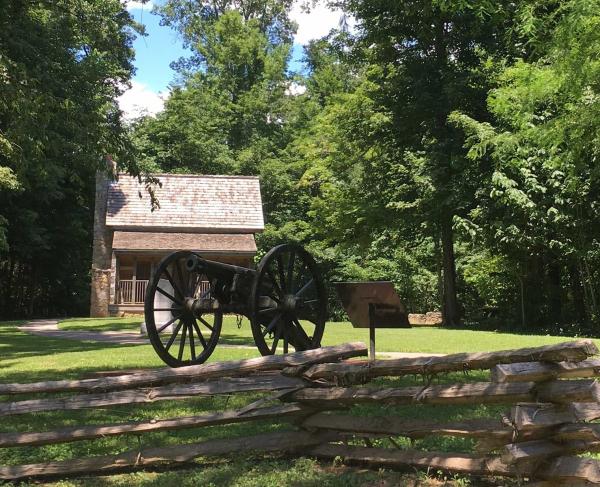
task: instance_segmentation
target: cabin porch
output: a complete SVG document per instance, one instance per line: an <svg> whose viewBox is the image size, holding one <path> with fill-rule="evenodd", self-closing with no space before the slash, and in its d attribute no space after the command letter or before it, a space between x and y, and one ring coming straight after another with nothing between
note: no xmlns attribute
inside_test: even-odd
<svg viewBox="0 0 600 487"><path fill-rule="evenodd" d="M148 285L163 258L173 251L160 253L124 252L113 252L111 279L111 292L109 310L110 316L120 316L128 314L143 314L144 300ZM203 255L203 257L220 262L247 267L251 266L252 258L247 256L231 255L223 254L221 255ZM201 284L202 288L209 288L209 281Z"/></svg>

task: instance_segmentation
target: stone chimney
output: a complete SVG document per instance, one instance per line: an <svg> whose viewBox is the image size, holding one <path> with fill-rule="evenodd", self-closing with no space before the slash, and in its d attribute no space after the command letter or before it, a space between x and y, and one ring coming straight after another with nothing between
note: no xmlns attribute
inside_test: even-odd
<svg viewBox="0 0 600 487"><path fill-rule="evenodd" d="M116 165L111 157L106 155L106 171L97 171L96 178L95 204L93 238L93 250L91 276L91 294L90 317L109 317L109 312L111 276L111 265L113 230L106 228L106 218L108 191L109 183L116 177Z"/></svg>

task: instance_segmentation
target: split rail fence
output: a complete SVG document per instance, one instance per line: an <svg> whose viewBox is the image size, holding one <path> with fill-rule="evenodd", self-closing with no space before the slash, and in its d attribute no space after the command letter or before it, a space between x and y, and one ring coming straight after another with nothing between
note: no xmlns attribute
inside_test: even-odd
<svg viewBox="0 0 600 487"><path fill-rule="evenodd" d="M367 355L364 343L352 343L291 354L170 369L162 369L88 379L0 384L0 395L9 397L0 404L0 417L58 410L71 410L249 392L269 392L261 399L236 410L160 420L71 427L37 432L0 432L0 448L28 447L101 438L114 435L137 434L264 420L293 423L293 429L239 437L137 450L119 454L33 464L0 466L0 480L101 473L192 461L199 457L220 456L241 452L277 452L328 459L340 458L347 463L395 469L422 468L475 475L509 477L532 482L537 486L578 485L600 485L600 461L579 454L600 451L600 425L592 422L600 417L600 386L593 377L600 375L600 359L590 358L599 352L591 340L579 340L555 345L497 352L453 354L447 356L368 361L347 360ZM362 403L387 405L420 404L453 405L504 404L512 407L502 417L443 423L392 416L360 416L348 414L347 408ZM476 454L433 452L399 447L394 437L418 439L430 436L450 436L477 439ZM490 381L431 385L431 378L436 374L490 369ZM400 377L420 374L425 380L425 385L398 387L364 385L379 377ZM373 447L373 438L390 438L390 448ZM18 400L20 394L43 395L37 399Z"/></svg>

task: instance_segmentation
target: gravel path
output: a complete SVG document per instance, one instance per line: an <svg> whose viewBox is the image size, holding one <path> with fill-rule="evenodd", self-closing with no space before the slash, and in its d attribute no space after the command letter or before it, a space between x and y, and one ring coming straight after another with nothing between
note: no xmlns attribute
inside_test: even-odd
<svg viewBox="0 0 600 487"><path fill-rule="evenodd" d="M148 337L142 335L136 330L110 331L62 330L58 328L58 320L54 319L49 319L45 320L33 320L17 327L23 332L44 337L75 340L80 341L93 341L111 343L125 345L144 345L149 343ZM433 354L398 352L378 352L377 356L388 358L413 358L439 356L444 354ZM247 345L238 345L220 344L217 346L221 348L242 349L256 349L256 347Z"/></svg>
<svg viewBox="0 0 600 487"><path fill-rule="evenodd" d="M58 328L58 320L49 319L47 320L37 320L31 321L18 327L22 331L30 334L52 338L68 339L82 341L94 341L121 344L144 344L148 343L147 337L143 336L137 331L133 330L115 331L96 331L74 330L62 330Z"/></svg>
<svg viewBox="0 0 600 487"><path fill-rule="evenodd" d="M142 345L149 344L149 339L136 330L108 331L65 330L58 329L58 320L54 319L47 320L34 320L19 326L19 330L30 334L52 338L67 339L81 341L93 341L111 343L125 345ZM254 349L257 347L246 345L233 345L223 344L218 347L245 349Z"/></svg>

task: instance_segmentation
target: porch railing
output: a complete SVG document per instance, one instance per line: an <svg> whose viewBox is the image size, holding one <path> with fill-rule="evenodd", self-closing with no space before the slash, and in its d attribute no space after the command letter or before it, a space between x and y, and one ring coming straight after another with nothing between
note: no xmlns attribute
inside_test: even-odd
<svg viewBox="0 0 600 487"><path fill-rule="evenodd" d="M144 302L145 295L147 286L149 281L147 280L119 280L118 285L118 303L120 304L127 303L136 304Z"/></svg>
<svg viewBox="0 0 600 487"><path fill-rule="evenodd" d="M122 279L118 281L117 292L117 304L140 304L144 302L146 291L149 281L147 280L124 280ZM210 291L210 282L204 280L199 283L198 288L197 296L202 296L206 298L210 298L209 289Z"/></svg>
<svg viewBox="0 0 600 487"><path fill-rule="evenodd" d="M197 293L196 295L197 297L210 298L210 282L205 280L201 280L199 284Z"/></svg>

